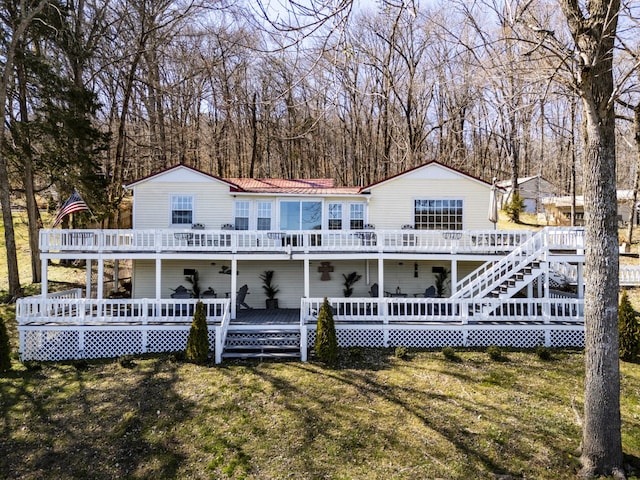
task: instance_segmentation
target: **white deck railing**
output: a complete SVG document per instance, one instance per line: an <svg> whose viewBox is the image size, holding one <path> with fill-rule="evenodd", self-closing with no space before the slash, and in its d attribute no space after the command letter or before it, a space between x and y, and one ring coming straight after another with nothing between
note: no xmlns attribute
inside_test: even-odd
<svg viewBox="0 0 640 480"><path fill-rule="evenodd" d="M328 298L336 322L351 323L355 322L391 324L396 323L436 323L461 325L483 323L561 323L581 324L584 319L584 303L582 299L561 297L557 298L523 298L504 300L499 299L405 298ZM324 299L302 299L301 316L301 324L315 323Z"/></svg>
<svg viewBox="0 0 640 480"><path fill-rule="evenodd" d="M415 251L441 253L504 253L512 250L527 240L533 233L524 230L510 231L485 230L471 231L387 230L355 230L269 231L202 230L184 229L84 230L56 230L40 230L40 247L42 252L149 252L153 253L182 251L191 252L205 251L236 252L274 252L279 253L325 251L382 252ZM557 239L569 241L563 246L570 248L573 244L570 237L564 238L558 231Z"/></svg>
<svg viewBox="0 0 640 480"><path fill-rule="evenodd" d="M619 278L620 286L640 286L640 266L621 265L619 268Z"/></svg>
<svg viewBox="0 0 640 480"><path fill-rule="evenodd" d="M191 323L198 299L120 299L46 298L37 296L19 299L16 305L16 317L19 326L37 323L45 323L63 325L99 325L122 324L177 323ZM207 321L211 323L217 323L228 317L230 310L230 299L202 299L206 309Z"/></svg>

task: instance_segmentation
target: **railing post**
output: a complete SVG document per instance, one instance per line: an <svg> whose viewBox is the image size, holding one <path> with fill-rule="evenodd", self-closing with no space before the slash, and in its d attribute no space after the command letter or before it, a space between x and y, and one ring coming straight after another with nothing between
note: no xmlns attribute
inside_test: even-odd
<svg viewBox="0 0 640 480"><path fill-rule="evenodd" d="M222 326L216 326L215 329L215 352L214 350L215 363L218 364L222 363L222 347L221 343L222 335Z"/></svg>
<svg viewBox="0 0 640 480"><path fill-rule="evenodd" d="M308 358L308 328L306 324L301 323L300 328L300 357L302 362L307 362Z"/></svg>

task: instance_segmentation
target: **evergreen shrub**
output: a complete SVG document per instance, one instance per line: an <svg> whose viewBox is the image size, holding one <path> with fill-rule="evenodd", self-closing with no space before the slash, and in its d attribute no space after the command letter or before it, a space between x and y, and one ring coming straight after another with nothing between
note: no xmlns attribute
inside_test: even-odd
<svg viewBox="0 0 640 480"><path fill-rule="evenodd" d="M512 195L510 201L504 206L504 210L508 217L512 222L519 223L520 221L520 215L524 210L525 205L524 200L520 195L517 189Z"/></svg>
<svg viewBox="0 0 640 480"><path fill-rule="evenodd" d="M318 314L315 346L315 350L319 360L328 364L332 365L336 363L338 354L338 347L333 312L326 296Z"/></svg>
<svg viewBox="0 0 640 480"><path fill-rule="evenodd" d="M629 299L626 291L622 292L618 313L619 335L619 352L620 358L626 361L634 361L640 352L640 326L638 322L638 314L633 308Z"/></svg>
<svg viewBox="0 0 640 480"><path fill-rule="evenodd" d="M0 372L7 371L11 369L11 351L9 339L5 323L3 318L0 318Z"/></svg>
<svg viewBox="0 0 640 480"><path fill-rule="evenodd" d="M195 312L187 341L185 356L187 361L198 364L206 363L209 350L208 329L206 321L205 306L201 301L196 304Z"/></svg>

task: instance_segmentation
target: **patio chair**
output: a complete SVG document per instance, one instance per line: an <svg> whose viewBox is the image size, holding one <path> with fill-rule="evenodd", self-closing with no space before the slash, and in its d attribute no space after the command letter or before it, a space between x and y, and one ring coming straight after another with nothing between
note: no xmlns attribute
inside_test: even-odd
<svg viewBox="0 0 640 480"><path fill-rule="evenodd" d="M201 298L217 298L217 294L214 289L213 290L210 286L208 289L201 293Z"/></svg>
<svg viewBox="0 0 640 480"><path fill-rule="evenodd" d="M172 290L175 292L171 294L171 298L176 299L180 299L193 298L193 296L192 292L185 287L181 285L179 285L176 289Z"/></svg>
<svg viewBox="0 0 640 480"><path fill-rule="evenodd" d="M377 298L379 294L379 288L377 283L375 283L371 285L371 287L369 293L371 298Z"/></svg>
<svg viewBox="0 0 640 480"><path fill-rule="evenodd" d="M435 286L432 285L427 288L426 289L424 293L424 298L434 298L438 295L436 295L436 290Z"/></svg>
<svg viewBox="0 0 640 480"><path fill-rule="evenodd" d="M241 287L237 293L236 300L236 304L239 310L241 307L245 307L247 309L253 309L246 303L245 302L245 298L248 293L248 287L246 284Z"/></svg>

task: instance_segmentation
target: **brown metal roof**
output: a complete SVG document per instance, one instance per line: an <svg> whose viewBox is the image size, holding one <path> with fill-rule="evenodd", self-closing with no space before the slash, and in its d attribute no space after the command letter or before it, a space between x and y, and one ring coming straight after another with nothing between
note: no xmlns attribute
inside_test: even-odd
<svg viewBox="0 0 640 480"><path fill-rule="evenodd" d="M271 179L231 178L226 178L225 181L237 185L240 191L252 193L296 194L358 194L360 189L357 187L334 187L333 179L279 179L275 178Z"/></svg>

